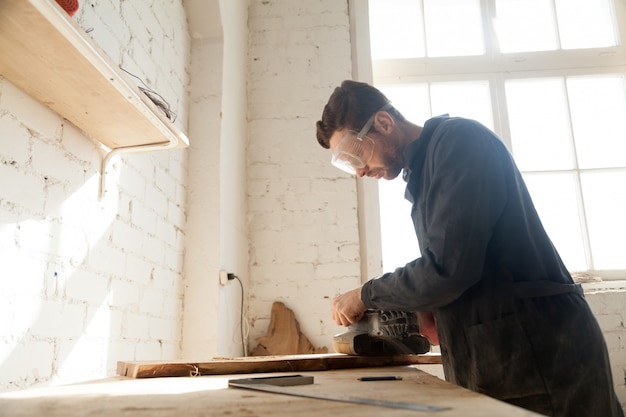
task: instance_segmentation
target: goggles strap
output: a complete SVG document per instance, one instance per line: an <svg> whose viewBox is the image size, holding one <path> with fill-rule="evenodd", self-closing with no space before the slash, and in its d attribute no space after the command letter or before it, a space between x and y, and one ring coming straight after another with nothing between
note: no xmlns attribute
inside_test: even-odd
<svg viewBox="0 0 626 417"><path fill-rule="evenodd" d="M363 127L359 132L357 136L357 139L362 140L369 131L374 122L375 117L378 112L382 111L386 111L392 108L392 103L387 103L373 114L368 120Z"/></svg>

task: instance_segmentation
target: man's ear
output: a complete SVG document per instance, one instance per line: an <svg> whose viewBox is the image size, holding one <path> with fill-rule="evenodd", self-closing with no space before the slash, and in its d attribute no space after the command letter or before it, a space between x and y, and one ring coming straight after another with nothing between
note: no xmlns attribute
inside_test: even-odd
<svg viewBox="0 0 626 417"><path fill-rule="evenodd" d="M376 130L382 133L388 134L392 132L395 126L395 121L389 113L385 111L380 111L376 114L374 122Z"/></svg>

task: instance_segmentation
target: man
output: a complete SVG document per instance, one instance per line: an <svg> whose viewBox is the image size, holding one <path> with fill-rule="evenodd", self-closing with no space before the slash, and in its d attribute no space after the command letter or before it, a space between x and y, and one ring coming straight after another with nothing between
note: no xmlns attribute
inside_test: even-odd
<svg viewBox="0 0 626 417"><path fill-rule="evenodd" d="M332 150L332 164L361 177L393 179L402 171L407 182L406 196L413 203L412 216L421 251L421 257L334 299L332 309L333 318L338 324L346 326L359 320L367 309L420 311L422 329L433 341L432 331L436 332L441 348L444 371L448 381L548 416L622 417L623 412L615 395L606 345L599 327L583 296L581 286L575 284L542 226L520 173L507 149L495 134L475 121L444 116L429 119L422 127L407 121L380 91L364 83L345 81L332 94L317 125L317 140L323 147ZM435 322L427 322L431 311Z"/></svg>

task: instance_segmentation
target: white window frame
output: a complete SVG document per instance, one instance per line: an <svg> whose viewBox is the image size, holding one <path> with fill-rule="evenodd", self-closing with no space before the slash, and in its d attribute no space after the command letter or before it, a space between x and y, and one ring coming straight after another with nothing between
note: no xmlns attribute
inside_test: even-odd
<svg viewBox="0 0 626 417"><path fill-rule="evenodd" d="M485 44L486 52L483 56L463 57L448 57L384 60L372 62L370 51L368 2L361 0L349 0L352 34L353 79L373 84L429 83L451 81L488 80L490 84L494 129L510 150L512 146L506 111L505 80L510 79L613 73L626 74L626 45L612 47L577 50L563 50L544 52L520 52L504 54L495 51L494 30L488 19L482 19L486 35ZM367 179L357 179L359 198L359 211L362 252L362 275L364 280L382 273L382 250L378 201L378 182ZM619 33L619 39L626 40L626 0L613 0ZM588 273L608 280L626 279L626 271L603 271L593 270ZM495 0L481 0L483 16L494 16ZM459 75L454 69L461 60L463 64L463 74Z"/></svg>

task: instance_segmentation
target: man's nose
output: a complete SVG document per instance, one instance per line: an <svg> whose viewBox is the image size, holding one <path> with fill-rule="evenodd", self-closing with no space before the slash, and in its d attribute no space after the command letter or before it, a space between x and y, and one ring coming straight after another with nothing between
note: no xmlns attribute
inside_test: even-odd
<svg viewBox="0 0 626 417"><path fill-rule="evenodd" d="M367 165L366 167L357 169L355 170L356 174L359 178L361 178L366 175L367 169Z"/></svg>

